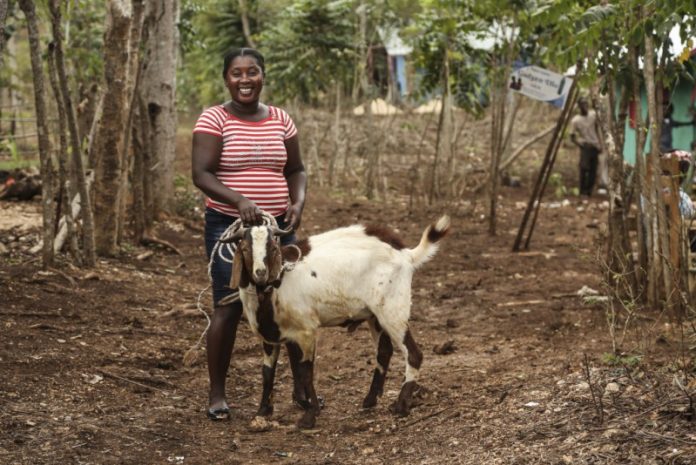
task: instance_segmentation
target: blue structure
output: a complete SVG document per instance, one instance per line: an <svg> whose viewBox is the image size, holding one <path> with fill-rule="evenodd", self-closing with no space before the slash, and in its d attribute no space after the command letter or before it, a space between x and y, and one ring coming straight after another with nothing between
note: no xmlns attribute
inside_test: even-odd
<svg viewBox="0 0 696 465"><path fill-rule="evenodd" d="M389 80L392 93L391 98L392 101L399 101L409 94L407 66L407 57L412 53L412 47L404 43L399 36L397 30L377 28L387 55L387 61L389 72Z"/></svg>
<svg viewBox="0 0 696 465"><path fill-rule="evenodd" d="M669 95L673 110L672 119L679 123L692 123L672 128L672 148L682 150L691 151L691 144L696 138L696 128L693 121L696 110L696 83L690 82L685 79L680 79ZM634 165L636 157L636 142L635 120L639 106L631 102L625 125L625 138L623 150L623 157L629 164ZM642 87L640 106L641 117L644 127L648 118L647 97L644 86ZM648 134L643 153L648 153L650 149L650 136ZM691 54L691 61L696 60L696 48Z"/></svg>

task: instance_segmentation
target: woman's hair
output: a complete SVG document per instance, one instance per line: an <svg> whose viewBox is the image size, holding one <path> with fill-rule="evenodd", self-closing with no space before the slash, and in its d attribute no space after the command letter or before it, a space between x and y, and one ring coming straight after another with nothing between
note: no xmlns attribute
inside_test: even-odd
<svg viewBox="0 0 696 465"><path fill-rule="evenodd" d="M254 57L263 74L265 75L265 64L263 55L258 51L254 49L250 48L233 48L228 51L224 56L223 67L222 73L223 79L225 78L229 67L234 59L240 56L246 56L248 55Z"/></svg>

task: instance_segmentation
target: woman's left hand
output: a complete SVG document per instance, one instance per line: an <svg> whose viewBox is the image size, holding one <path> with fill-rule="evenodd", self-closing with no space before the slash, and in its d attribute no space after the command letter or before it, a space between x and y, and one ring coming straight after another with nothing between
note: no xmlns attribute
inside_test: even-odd
<svg viewBox="0 0 696 465"><path fill-rule="evenodd" d="M285 216L286 228L291 228L293 231L298 229L300 226L302 213L303 209L303 204L300 202L290 205Z"/></svg>

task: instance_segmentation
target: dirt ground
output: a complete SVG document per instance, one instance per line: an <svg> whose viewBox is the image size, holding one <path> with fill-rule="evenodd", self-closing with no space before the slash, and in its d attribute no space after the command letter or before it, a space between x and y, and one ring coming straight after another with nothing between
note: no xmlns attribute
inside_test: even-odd
<svg viewBox="0 0 696 465"><path fill-rule="evenodd" d="M483 215L487 205L477 202L418 209L409 217L402 201L381 204L337 197L313 188L306 208L301 236L356 222L392 224L409 244L415 246L424 227L446 209L453 219L453 231L435 259L416 273L413 285L412 330L425 355L416 405L408 418L395 418L387 408L398 392L403 375L404 361L395 353L382 400L374 410L362 411L360 405L371 380L375 353L366 326L348 335L345 329L322 329L316 368L316 389L327 401L314 431L298 431L294 425L301 413L291 404L291 379L285 354L281 357L276 384L274 427L258 434L249 429L261 392L261 348L244 323L240 328L227 387L228 400L234 409L231 421L214 423L206 419L207 373L203 349L192 366L183 364L183 354L197 341L207 321L195 308L198 295L208 284L201 231L176 218L158 224L158 235L174 244L182 255L163 248L126 247L121 258L100 260L95 271L65 266L45 273L18 243L38 240L37 227L22 228L11 221L0 233L7 252L0 257L0 464L356 464L696 464L696 430L687 398L674 381L679 362L691 367L694 353L678 352L680 337L663 314L647 314L633 327L623 350L642 357L636 366L606 364L601 357L612 349L603 305L577 296L583 286L602 291L599 266L594 258L598 233L606 215L603 197L584 203L576 198L543 207L529 253L510 253L528 193L526 189L504 188L501 196L499 234L490 238ZM39 202L19 203L0 203L1 215L39 215ZM203 308L210 309L209 291L203 293Z"/></svg>

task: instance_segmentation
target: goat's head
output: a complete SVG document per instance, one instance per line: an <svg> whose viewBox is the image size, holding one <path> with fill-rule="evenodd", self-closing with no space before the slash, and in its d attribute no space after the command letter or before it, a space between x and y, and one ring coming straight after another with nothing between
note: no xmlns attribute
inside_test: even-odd
<svg viewBox="0 0 696 465"><path fill-rule="evenodd" d="M278 238L291 233L291 229L285 230L280 229L276 226L258 225L260 226L242 227L236 233L225 241L239 241L234 257L232 278L230 284L230 288L244 288L252 284L258 288L262 288L270 284L276 286L280 284L283 262L280 244Z"/></svg>

